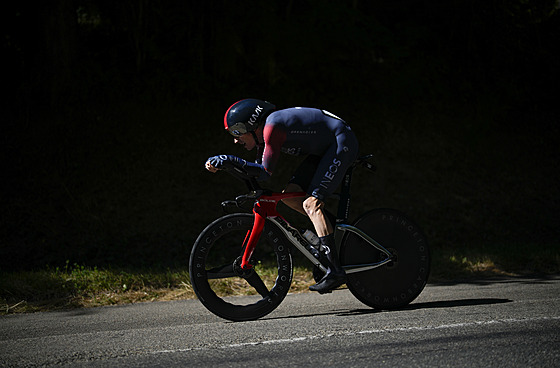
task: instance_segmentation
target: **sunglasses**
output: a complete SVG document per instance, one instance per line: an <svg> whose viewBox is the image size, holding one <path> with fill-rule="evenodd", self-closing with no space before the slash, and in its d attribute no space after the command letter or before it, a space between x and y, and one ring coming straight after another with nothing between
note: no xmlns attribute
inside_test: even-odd
<svg viewBox="0 0 560 368"><path fill-rule="evenodd" d="M228 132L233 136L237 138L238 138L247 133L247 131L246 127L244 123L239 122L235 124L228 128Z"/></svg>

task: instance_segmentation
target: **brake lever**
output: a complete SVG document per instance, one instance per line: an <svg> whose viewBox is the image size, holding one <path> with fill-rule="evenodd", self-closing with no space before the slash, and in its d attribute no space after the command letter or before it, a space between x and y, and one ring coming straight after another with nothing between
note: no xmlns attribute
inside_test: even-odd
<svg viewBox="0 0 560 368"><path fill-rule="evenodd" d="M239 208L244 208L242 207L245 202L251 201L255 201L262 196L262 194L266 191L262 190L258 190L249 194L237 196L234 200L227 200L222 202L221 205L224 210L224 212L226 208L230 206L235 206Z"/></svg>
<svg viewBox="0 0 560 368"><path fill-rule="evenodd" d="M232 205L238 206L238 203L236 201L228 200L227 201L223 201L221 204L222 207L225 208L229 206L234 206Z"/></svg>
<svg viewBox="0 0 560 368"><path fill-rule="evenodd" d="M263 195L264 191L265 190L257 190L245 195L241 195L237 197L236 196L235 202L237 202L239 207L239 204L243 204L245 202L250 201L248 200L254 201L261 197Z"/></svg>

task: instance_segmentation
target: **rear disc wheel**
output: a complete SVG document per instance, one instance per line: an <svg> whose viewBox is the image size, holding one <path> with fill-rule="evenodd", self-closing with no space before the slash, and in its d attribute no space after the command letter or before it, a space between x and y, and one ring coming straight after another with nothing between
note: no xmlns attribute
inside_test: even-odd
<svg viewBox="0 0 560 368"><path fill-rule="evenodd" d="M393 261L374 269L348 274L347 286L354 296L365 304L377 309L395 309L408 305L418 296L426 285L430 269L430 253L426 238L419 227L402 213L396 210L388 209L377 209L366 213L356 220L354 226L360 229L393 254ZM343 236L340 254L342 265L354 265L380 262L387 256L357 235L348 231Z"/></svg>

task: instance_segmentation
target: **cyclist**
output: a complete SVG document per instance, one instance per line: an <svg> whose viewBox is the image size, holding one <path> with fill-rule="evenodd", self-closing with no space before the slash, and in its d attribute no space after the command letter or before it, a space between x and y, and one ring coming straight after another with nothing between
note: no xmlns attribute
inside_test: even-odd
<svg viewBox="0 0 560 368"><path fill-rule="evenodd" d="M279 110L272 104L266 101L255 99L244 99L233 104L226 112L224 119L224 127L234 138L234 143L243 145L247 150L257 149L257 158L255 162L250 162L231 155L222 155L210 157L205 164L207 171L216 172L227 161L241 168L260 181L268 180L272 174L282 152L294 155L308 155L296 170L283 192L305 192L309 195L304 198L292 198L282 200L289 207L309 217L314 226L321 243L320 250L327 256L327 273L317 284L310 286L310 290L324 293L346 283L346 275L339 262L334 240L333 218L324 207L324 199L331 195L341 182L347 169L358 156L358 141L348 124L338 117L326 111L314 108L302 108L298 107Z"/></svg>

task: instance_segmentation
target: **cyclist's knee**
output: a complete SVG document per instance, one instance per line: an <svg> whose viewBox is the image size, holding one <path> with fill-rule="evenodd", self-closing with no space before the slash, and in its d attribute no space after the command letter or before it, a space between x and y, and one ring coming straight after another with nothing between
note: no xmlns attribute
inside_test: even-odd
<svg viewBox="0 0 560 368"><path fill-rule="evenodd" d="M316 214L321 214L322 208L324 207L324 203L320 200L318 198L314 197L311 196L304 200L303 205L303 207L308 216L312 218L313 217L318 215Z"/></svg>

